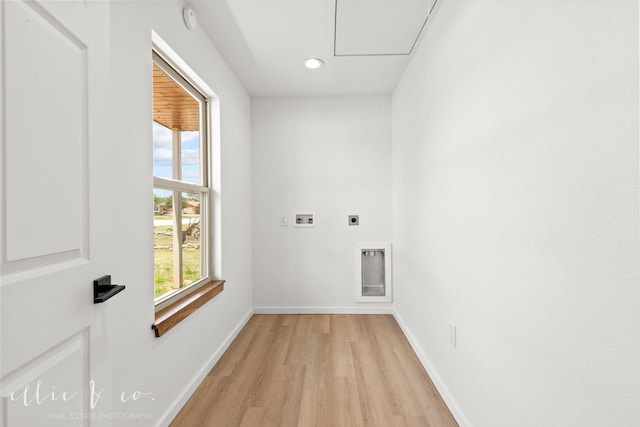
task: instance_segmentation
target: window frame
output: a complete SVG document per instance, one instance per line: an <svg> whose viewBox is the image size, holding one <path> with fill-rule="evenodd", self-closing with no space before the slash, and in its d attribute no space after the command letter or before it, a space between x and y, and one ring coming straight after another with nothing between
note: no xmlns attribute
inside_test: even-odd
<svg viewBox="0 0 640 427"><path fill-rule="evenodd" d="M203 90L172 61L154 46L152 50L152 63L158 67L178 85L197 100L200 105L199 130L200 162L200 185L176 179L153 176L153 188L171 191L173 196L174 216L174 223L181 224L182 211L175 206L181 206L182 193L194 193L200 195L200 252L200 263L201 277L192 283L153 299L156 313L168 307L214 280L212 276L211 235L211 210L212 190L210 185L211 181L211 162L209 157L212 145L210 127L212 98ZM180 171L181 165L181 146L177 144L174 137L172 152L173 177L176 175L176 166ZM180 268L182 272L182 261L180 257Z"/></svg>

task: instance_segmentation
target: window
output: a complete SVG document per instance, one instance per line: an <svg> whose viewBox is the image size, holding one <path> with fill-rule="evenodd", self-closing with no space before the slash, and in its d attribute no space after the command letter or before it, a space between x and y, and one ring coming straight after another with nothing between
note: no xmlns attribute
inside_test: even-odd
<svg viewBox="0 0 640 427"><path fill-rule="evenodd" d="M153 158L154 192L153 208L154 224L154 257L155 301L157 309L167 306L188 289L194 289L211 280L208 231L209 227L208 218L209 197L208 130L208 99L191 83L157 53L153 51Z"/></svg>

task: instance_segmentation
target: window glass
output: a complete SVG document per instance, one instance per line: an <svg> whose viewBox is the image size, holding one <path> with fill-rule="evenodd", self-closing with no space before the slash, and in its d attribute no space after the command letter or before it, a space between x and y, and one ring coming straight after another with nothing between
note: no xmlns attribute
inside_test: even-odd
<svg viewBox="0 0 640 427"><path fill-rule="evenodd" d="M173 197L172 192L158 189L154 189L154 262L155 296L156 298L177 289L174 285L174 264L173 249L174 245L173 228L174 221L173 212Z"/></svg>
<svg viewBox="0 0 640 427"><path fill-rule="evenodd" d="M153 75L153 120L152 124L153 142L154 205L154 275L156 303L162 303L188 286L206 282L209 274L206 233L206 209L209 189L204 186L207 166L202 157L206 151L206 118L202 115L207 111L206 100L195 87L160 57L154 54Z"/></svg>
<svg viewBox="0 0 640 427"><path fill-rule="evenodd" d="M154 176L168 178L172 178L173 165L172 142L172 131L164 126L154 121L152 125L153 127L153 172Z"/></svg>
<svg viewBox="0 0 640 427"><path fill-rule="evenodd" d="M181 131L181 162L182 180L196 184L201 184L200 163L200 133L197 131Z"/></svg>
<svg viewBox="0 0 640 427"><path fill-rule="evenodd" d="M201 240L200 225L201 221L200 214L200 195L192 193L182 193L182 244L181 248L182 252L183 272L182 281L184 287L202 278L201 277Z"/></svg>

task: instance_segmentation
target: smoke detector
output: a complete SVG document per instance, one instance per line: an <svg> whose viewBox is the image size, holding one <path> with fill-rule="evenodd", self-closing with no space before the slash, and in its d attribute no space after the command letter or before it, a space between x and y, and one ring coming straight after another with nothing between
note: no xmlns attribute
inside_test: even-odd
<svg viewBox="0 0 640 427"><path fill-rule="evenodd" d="M193 9L185 7L183 10L183 17L185 25L189 30L195 29L197 26L197 21L194 10Z"/></svg>

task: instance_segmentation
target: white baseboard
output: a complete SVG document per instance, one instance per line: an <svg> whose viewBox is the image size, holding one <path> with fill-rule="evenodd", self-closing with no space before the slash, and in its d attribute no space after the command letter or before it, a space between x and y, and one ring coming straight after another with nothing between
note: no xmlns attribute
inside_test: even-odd
<svg viewBox="0 0 640 427"><path fill-rule="evenodd" d="M254 314L393 314L393 310L392 307L254 307Z"/></svg>
<svg viewBox="0 0 640 427"><path fill-rule="evenodd" d="M242 319L222 343L207 362L200 370L190 383L186 387L166 413L161 417L156 426L160 427L168 426L173 420L208 374L231 344L253 315L254 312L252 308Z"/></svg>
<svg viewBox="0 0 640 427"><path fill-rule="evenodd" d="M393 315L417 356L446 404L454 417L458 423L460 427L471 427L471 423L467 419L462 410L456 401L430 361L426 356L420 345L415 339L402 319L396 310L393 308Z"/></svg>

